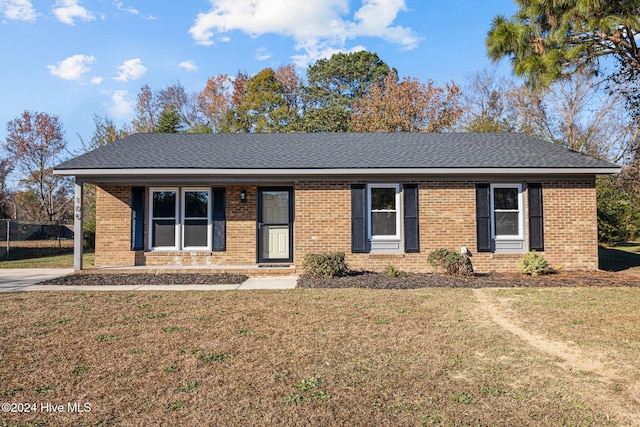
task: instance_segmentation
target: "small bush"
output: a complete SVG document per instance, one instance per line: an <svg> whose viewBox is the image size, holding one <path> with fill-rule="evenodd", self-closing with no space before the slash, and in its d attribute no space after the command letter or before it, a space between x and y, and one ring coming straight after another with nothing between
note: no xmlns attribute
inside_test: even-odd
<svg viewBox="0 0 640 427"><path fill-rule="evenodd" d="M400 271L395 268L392 264L389 264L387 268L387 275L390 277L396 277L400 276Z"/></svg>
<svg viewBox="0 0 640 427"><path fill-rule="evenodd" d="M323 252L316 254L308 254L303 258L302 266L306 274L313 277L328 277L343 276L347 274L348 268L345 262L345 256L344 252Z"/></svg>
<svg viewBox="0 0 640 427"><path fill-rule="evenodd" d="M534 251L530 251L522 258L518 264L518 268L521 273L528 275L537 276L537 275L546 274L550 272L549 268L548 263L542 255Z"/></svg>
<svg viewBox="0 0 640 427"><path fill-rule="evenodd" d="M451 276L464 277L473 276L473 268L470 258L459 253L452 249L440 248L429 253L427 260L430 265L434 267L439 268L446 274Z"/></svg>

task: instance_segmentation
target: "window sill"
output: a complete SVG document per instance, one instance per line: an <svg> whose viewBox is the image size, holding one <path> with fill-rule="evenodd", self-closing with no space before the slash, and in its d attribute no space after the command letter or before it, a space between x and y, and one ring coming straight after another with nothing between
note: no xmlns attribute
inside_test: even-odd
<svg viewBox="0 0 640 427"><path fill-rule="evenodd" d="M166 256L166 257L185 256L209 256L213 255L213 252L208 250L203 250L193 251L185 250L181 251L177 250L154 250L150 251L144 251L145 256L157 257L161 257Z"/></svg>
<svg viewBox="0 0 640 427"><path fill-rule="evenodd" d="M402 247L401 240L397 239L383 239L385 240L377 239L372 239L370 242L370 253L402 253Z"/></svg>

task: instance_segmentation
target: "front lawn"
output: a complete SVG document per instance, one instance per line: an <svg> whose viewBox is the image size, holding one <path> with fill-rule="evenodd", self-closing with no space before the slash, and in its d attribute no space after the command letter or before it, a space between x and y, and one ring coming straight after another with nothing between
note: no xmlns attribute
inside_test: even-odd
<svg viewBox="0 0 640 427"><path fill-rule="evenodd" d="M73 268L74 257L73 254L65 254L61 255L57 255L44 257L13 260L8 261L4 260L0 261L0 269L23 268ZM83 265L86 267L92 267L94 264L94 253L85 253L83 256Z"/></svg>
<svg viewBox="0 0 640 427"><path fill-rule="evenodd" d="M589 287L538 289L415 289L411 290L303 289L284 291L158 292L37 292L0 294L0 395L3 402L51 403L64 405L65 412L3 413L3 425L407 425L602 426L637 425L640 400L640 333L640 288ZM578 370L557 354L545 352L540 341L564 341L595 367ZM490 307L537 340L529 342L495 322ZM67 410L70 402L72 409L88 404L91 412L75 413Z"/></svg>

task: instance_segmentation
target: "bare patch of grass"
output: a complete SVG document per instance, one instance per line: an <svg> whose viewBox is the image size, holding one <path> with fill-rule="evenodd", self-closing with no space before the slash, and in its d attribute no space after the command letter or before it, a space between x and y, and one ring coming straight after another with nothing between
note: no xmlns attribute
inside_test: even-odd
<svg viewBox="0 0 640 427"><path fill-rule="evenodd" d="M47 414L46 425L152 425L161 420L168 425L561 425L603 426L633 425L636 420L624 409L634 401L620 402L620 396L638 380L637 370L608 384L596 373L567 371L557 361L493 323L470 289L365 290L361 289L298 289L290 291L166 292L85 292L0 294L2 345L0 349L0 392L10 401L90 402L92 412ZM640 358L637 333L639 288L485 290L495 304L532 331L607 352L611 366L631 364ZM42 414L8 414L3 414L3 423L23 425L42 421ZM140 313L150 309L167 314L150 321ZM178 326L184 329L169 334L164 330ZM36 334L45 327L50 331L46 336ZM64 318L71 321L48 325Z"/></svg>

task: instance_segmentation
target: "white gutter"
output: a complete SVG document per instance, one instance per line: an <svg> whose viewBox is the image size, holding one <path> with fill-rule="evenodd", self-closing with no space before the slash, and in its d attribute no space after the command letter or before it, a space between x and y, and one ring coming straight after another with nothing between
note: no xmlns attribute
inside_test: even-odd
<svg viewBox="0 0 640 427"><path fill-rule="evenodd" d="M329 169L192 169L188 168L128 169L70 169L54 170L54 175L105 177L126 176L223 176L227 177L236 176L249 176L253 177L266 176L358 176L369 175L377 176L386 175L508 175L555 174L559 175L582 174L618 174L622 169L618 167L600 168L573 168L565 167L563 168L363 168L359 169L351 168Z"/></svg>

